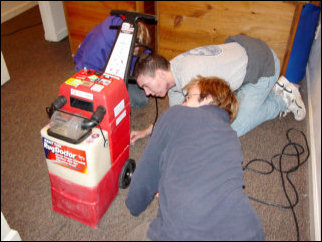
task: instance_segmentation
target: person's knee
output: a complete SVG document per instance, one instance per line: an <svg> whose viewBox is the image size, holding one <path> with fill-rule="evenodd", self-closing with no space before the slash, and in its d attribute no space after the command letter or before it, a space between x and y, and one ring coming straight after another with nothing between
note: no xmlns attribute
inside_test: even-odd
<svg viewBox="0 0 322 242"><path fill-rule="evenodd" d="M131 106L132 108L136 108L143 107L148 103L148 97L146 97L144 90L140 89L136 84L128 84L128 90L130 98Z"/></svg>

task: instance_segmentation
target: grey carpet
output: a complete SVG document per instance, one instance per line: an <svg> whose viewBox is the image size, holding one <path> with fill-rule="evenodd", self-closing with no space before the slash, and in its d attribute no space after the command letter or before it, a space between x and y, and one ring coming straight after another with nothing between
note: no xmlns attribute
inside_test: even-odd
<svg viewBox="0 0 322 242"><path fill-rule="evenodd" d="M1 210L11 228L17 230L23 240L122 240L134 229L143 222L152 219L156 214L158 204L155 199L145 212L138 217L131 216L124 203L128 189L121 190L101 220L97 228L93 229L58 213L53 212L51 202L50 182L40 135L40 129L49 122L45 109L57 96L60 84L74 74L74 65L71 55L67 38L57 43L44 41L44 31L42 25L25 28L41 22L39 9L36 7L6 22L1 25L1 48L11 77L10 81L1 87ZM286 133L289 128L296 128L308 135L307 120L300 122L295 121L292 114L284 118L277 118L259 126L241 138L244 160L243 165L255 158L270 160L276 154L280 154L287 143ZM291 210L268 206L251 201L253 206L261 218L266 238L271 241L296 240L296 233L294 220ZM248 195L264 201L288 205L281 184L281 175L275 171L271 174L265 176L245 170L244 175L246 186L244 191ZM290 175L298 191L298 197L299 201L295 208L295 212L299 225L300 240L310 240L309 229L308 182L308 161ZM148 104L145 108L132 109L131 124L131 129L141 129L154 120L155 110L155 101L151 97ZM145 138L130 148L130 157L138 161L147 142L149 138ZM297 165L297 157L283 156L283 171ZM166 98L158 101L160 114L169 106ZM269 170L268 166L257 162L249 166L254 169ZM300 135L296 134L292 141L304 145L304 140ZM288 183L286 187L292 201L295 202L295 196ZM303 92L306 101L306 87L305 80L301 82ZM285 153L294 153L294 147L288 147ZM273 161L278 168L278 158ZM301 162L307 152L301 156Z"/></svg>

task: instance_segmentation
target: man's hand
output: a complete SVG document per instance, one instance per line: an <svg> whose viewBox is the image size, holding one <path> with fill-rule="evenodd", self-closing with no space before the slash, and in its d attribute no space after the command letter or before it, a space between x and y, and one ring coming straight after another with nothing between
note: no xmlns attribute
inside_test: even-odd
<svg viewBox="0 0 322 242"><path fill-rule="evenodd" d="M153 125L151 124L149 127L143 130L132 131L130 134L130 144L133 145L134 145L135 141L139 139L141 139L151 134L152 132Z"/></svg>

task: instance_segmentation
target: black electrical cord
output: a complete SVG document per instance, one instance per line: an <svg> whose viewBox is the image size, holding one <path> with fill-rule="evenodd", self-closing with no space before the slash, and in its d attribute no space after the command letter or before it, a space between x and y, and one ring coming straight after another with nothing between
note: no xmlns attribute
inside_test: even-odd
<svg viewBox="0 0 322 242"><path fill-rule="evenodd" d="M306 136L303 132L299 130L294 128L288 129L286 134L288 142L283 148L281 154L277 154L272 157L270 161L262 159L254 159L250 161L244 166L243 165L243 170L249 170L260 174L265 175L271 174L274 170L280 173L284 193L289 205L287 206L268 202L262 201L256 198L249 196L249 200L250 199L263 204L280 208L287 209L291 209L293 216L296 228L297 237L297 241L299 241L299 228L297 218L294 209L297 204L299 200L297 191L289 176L293 172L297 171L299 167L303 165L308 159L310 152L308 142ZM282 162L284 156L293 156L297 158L297 165L287 170L282 170ZM269 165L271 169L267 172L259 171L247 167L252 163L257 161L263 162ZM291 131L296 131L300 133L303 137L305 141L305 147L297 143L293 143L289 135ZM292 203L285 186L284 174L286 174L286 178L291 187L296 197L296 202ZM286 153L286 150L290 147L294 147L295 153ZM273 160L278 157L278 168L274 165ZM305 152L307 149L307 154L301 162L301 157Z"/></svg>
<svg viewBox="0 0 322 242"><path fill-rule="evenodd" d="M101 128L100 124L98 122L97 126L98 125L101 133L104 140L104 147L106 147L107 141L105 137Z"/></svg>
<svg viewBox="0 0 322 242"><path fill-rule="evenodd" d="M293 172L297 171L299 167L306 163L309 157L310 153L308 142L305 134L300 130L293 128L287 129L286 135L288 142L283 148L281 154L277 154L272 157L270 161L262 159L254 159L250 161L244 166L243 165L243 170L248 170L260 174L265 175L269 175L275 171L279 172L281 177L283 190L289 205L288 206L267 202L258 199L250 196L247 197L256 202L266 205L286 209L291 209L295 224L297 237L298 242L300 238L298 222L295 212L294 207L298 204L299 200L298 192L297 192L296 188L288 175ZM282 162L284 156L293 156L297 158L297 165L287 170L282 170ZM305 142L305 148L300 144L292 142L292 141L289 135L291 131L295 131L300 133L303 137ZM253 163L258 161L265 163L270 167L270 171L261 171L250 168L248 166ZM283 174L286 174L287 181L291 186L296 197L296 199L293 204L288 194L285 186L285 182ZM155 97L156 110L156 114L155 119L153 124L152 133L158 117L158 107L157 98ZM289 147L293 147L297 153L286 153L286 151ZM274 164L273 160L278 157L279 164L277 168ZM301 157L305 152L307 149L307 154L301 162Z"/></svg>
<svg viewBox="0 0 322 242"><path fill-rule="evenodd" d="M152 134L153 131L156 123L157 122L158 114L158 106L157 97L155 97L156 112L155 120L154 121L151 134Z"/></svg>

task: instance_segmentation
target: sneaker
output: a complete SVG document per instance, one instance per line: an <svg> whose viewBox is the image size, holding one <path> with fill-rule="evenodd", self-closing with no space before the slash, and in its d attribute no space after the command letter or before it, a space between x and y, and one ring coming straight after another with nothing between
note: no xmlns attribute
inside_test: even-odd
<svg viewBox="0 0 322 242"><path fill-rule="evenodd" d="M283 91L284 91L284 87L288 81L284 76L280 76L280 77L275 84L273 88L274 91L279 94L282 95Z"/></svg>
<svg viewBox="0 0 322 242"><path fill-rule="evenodd" d="M304 119L306 115L306 111L305 106L299 91L297 85L290 82L283 76L281 76L274 86L273 90L277 93L281 95L283 99L287 106L286 110L282 113L284 118L287 114L287 113L291 112L294 114L294 118L298 121L300 121Z"/></svg>
<svg viewBox="0 0 322 242"><path fill-rule="evenodd" d="M285 92L284 87L288 85L289 81L283 76L280 76L280 77L277 81L273 87L273 90L282 97L287 106L288 106L289 100L285 94L283 93ZM291 111L289 110L285 110L283 113L283 117L284 117ZM281 117L281 114L280 115Z"/></svg>

